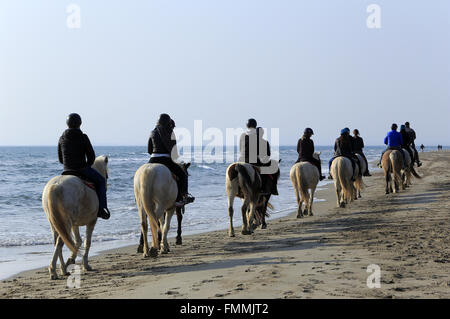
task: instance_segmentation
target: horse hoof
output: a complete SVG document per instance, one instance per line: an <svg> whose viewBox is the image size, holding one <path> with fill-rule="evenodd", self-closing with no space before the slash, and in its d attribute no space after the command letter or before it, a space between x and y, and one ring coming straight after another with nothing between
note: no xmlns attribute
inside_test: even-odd
<svg viewBox="0 0 450 319"><path fill-rule="evenodd" d="M309 216L313 216L313 213L311 212L310 211Z"/></svg>
<svg viewBox="0 0 450 319"><path fill-rule="evenodd" d="M261 225L261 229L266 229L267 227L267 223L266 225L265 223Z"/></svg>
<svg viewBox="0 0 450 319"><path fill-rule="evenodd" d="M250 235L253 233L250 231L246 230L242 230L242 235Z"/></svg>
<svg viewBox="0 0 450 319"><path fill-rule="evenodd" d="M176 245L182 245L182 238L181 237L177 237L176 240Z"/></svg>
<svg viewBox="0 0 450 319"><path fill-rule="evenodd" d="M341 202L339 206L341 208L345 208L346 204L343 202Z"/></svg>
<svg viewBox="0 0 450 319"><path fill-rule="evenodd" d="M297 214L297 218L303 218L303 214L299 213L301 214Z"/></svg>
<svg viewBox="0 0 450 319"><path fill-rule="evenodd" d="M50 276L50 280L57 280L58 278L59 277L55 274L51 274Z"/></svg>
<svg viewBox="0 0 450 319"><path fill-rule="evenodd" d="M235 233L233 232L229 232L228 236L229 234L229 237L235 237Z"/></svg>
<svg viewBox="0 0 450 319"><path fill-rule="evenodd" d="M156 249L157 248L151 247L149 251L149 256L155 258L158 256L158 250Z"/></svg>
<svg viewBox="0 0 450 319"><path fill-rule="evenodd" d="M137 249L137 253L143 253L143 245L139 245Z"/></svg>
<svg viewBox="0 0 450 319"><path fill-rule="evenodd" d="M92 268L91 266L86 264L86 265L83 266L84 270L89 272L94 270Z"/></svg>

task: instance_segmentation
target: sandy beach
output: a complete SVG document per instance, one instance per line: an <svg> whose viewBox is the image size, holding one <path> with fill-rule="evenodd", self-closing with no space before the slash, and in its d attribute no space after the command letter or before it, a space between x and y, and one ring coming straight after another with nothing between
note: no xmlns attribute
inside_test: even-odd
<svg viewBox="0 0 450 319"><path fill-rule="evenodd" d="M243 236L236 227L236 237L229 238L225 230L184 237L182 246L176 246L174 238L170 240L171 252L156 259L144 259L133 246L107 251L89 260L94 271L81 274L81 288L66 288L66 278L51 282L46 268L24 272L10 279L0 282L0 298L450 298L450 237L450 152L420 153L424 165L417 170L423 179L412 179L413 186L397 194L385 195L383 177L381 171L364 180L366 187L361 198L344 209L336 208L335 187L331 184L315 196L327 201L314 204L314 216L297 219L294 215L270 221L266 230L257 229L253 235ZM367 266L377 264L381 270L381 287L370 289L366 283L368 275Z"/></svg>

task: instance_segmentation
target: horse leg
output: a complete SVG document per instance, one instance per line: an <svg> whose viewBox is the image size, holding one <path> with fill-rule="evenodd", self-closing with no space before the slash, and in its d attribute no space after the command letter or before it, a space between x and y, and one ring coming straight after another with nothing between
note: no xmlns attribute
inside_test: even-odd
<svg viewBox="0 0 450 319"><path fill-rule="evenodd" d="M302 218L304 216L303 211L304 202L306 206L306 204L305 199L302 191L300 189L299 191L300 193L298 197L298 203L297 218Z"/></svg>
<svg viewBox="0 0 450 319"><path fill-rule="evenodd" d="M144 250L148 253L144 256L146 257L150 256L151 257L157 257L159 248L159 243L157 233L158 235L158 228L157 221L153 221L150 217L150 224L152 235L152 245L149 251L148 248L148 240L147 242L147 246L146 246L144 242ZM146 236L144 234L144 241ZM145 248L147 247L147 251Z"/></svg>
<svg viewBox="0 0 450 319"><path fill-rule="evenodd" d="M147 216L145 212L144 211L142 215L141 213L141 236L143 240L143 257L149 257L149 252L148 237L148 223Z"/></svg>
<svg viewBox="0 0 450 319"><path fill-rule="evenodd" d="M72 231L75 237L75 242L77 249L78 250L81 245L82 240L79 232L79 227L77 226L72 226ZM72 252L66 263L64 272L65 271L66 271L68 265L75 264L75 262L77 254Z"/></svg>
<svg viewBox="0 0 450 319"><path fill-rule="evenodd" d="M137 253L143 253L144 249L143 250L144 244L144 238L142 233L141 231L139 245L137 249Z"/></svg>
<svg viewBox="0 0 450 319"><path fill-rule="evenodd" d="M230 222L228 231L229 237L234 237L235 235L233 224L233 218L234 212L233 205L234 199L234 195L228 195L228 206L229 222Z"/></svg>
<svg viewBox="0 0 450 319"><path fill-rule="evenodd" d="M162 254L166 254L170 251L168 242L167 237L168 232L170 228L170 223L174 213L174 209L171 209L165 213L165 220L162 233L162 241L161 252Z"/></svg>
<svg viewBox="0 0 450 319"><path fill-rule="evenodd" d="M312 207L313 205L314 195L316 187L312 187L310 191L310 195L309 199L308 210L309 216L313 216Z"/></svg>
<svg viewBox="0 0 450 319"><path fill-rule="evenodd" d="M267 206L270 198L270 194L268 198L267 197L264 203L264 206L262 214L262 222L261 229L265 229L267 228L266 219L265 221L266 216Z"/></svg>
<svg viewBox="0 0 450 319"><path fill-rule="evenodd" d="M182 224L183 214L181 210L181 208L177 208L176 211L177 220L178 224L177 234L176 241L176 245L182 245L182 236L181 238L182 230L181 226Z"/></svg>
<svg viewBox="0 0 450 319"><path fill-rule="evenodd" d="M301 218L303 217L302 210L302 202L297 185L295 187L295 193L298 206L297 213L297 218Z"/></svg>
<svg viewBox="0 0 450 319"><path fill-rule="evenodd" d="M141 220L147 218L146 214L138 198L136 198L136 201L140 218ZM144 238L142 230L141 231L139 243L137 250L137 253L144 253Z"/></svg>
<svg viewBox="0 0 450 319"><path fill-rule="evenodd" d="M92 271L92 269L88 263L88 256L91 244L92 237L93 231L96 223L96 219L93 223L87 225L86 228L86 236L84 246L85 251L83 257L83 266L86 271Z"/></svg>
<svg viewBox="0 0 450 319"><path fill-rule="evenodd" d="M62 254L62 248L64 243L63 241L55 231L54 236L55 240L54 249L54 253L50 264L48 268L51 280L55 280L59 278L58 277L56 271L56 266L58 257Z"/></svg>
<svg viewBox="0 0 450 319"><path fill-rule="evenodd" d="M251 234L248 223L249 223L247 211L248 209L248 205L247 201L244 201L241 208L242 218L242 223L243 221L242 228L242 233L243 235L247 235Z"/></svg>

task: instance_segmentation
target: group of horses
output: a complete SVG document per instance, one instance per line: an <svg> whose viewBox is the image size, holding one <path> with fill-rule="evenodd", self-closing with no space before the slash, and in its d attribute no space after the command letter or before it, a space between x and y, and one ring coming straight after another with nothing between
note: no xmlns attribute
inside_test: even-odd
<svg viewBox="0 0 450 319"><path fill-rule="evenodd" d="M43 208L50 223L54 241L54 253L48 269L51 279L57 279L56 266L59 257L61 274L67 276L67 265L74 264L77 256L82 253L82 266L87 271L93 270L88 263L88 256L93 231L96 223L99 204L95 190L77 176L61 175L51 179L44 188L42 199ZM176 178L165 165L153 163L146 163L137 170L134 177L134 192L141 225L141 239L138 251L145 257L156 257L159 252L164 254L170 251L167 236L172 218L175 212L178 219L178 232L175 244L181 244L181 222L184 208L176 208L175 203L178 192ZM272 184L276 184L280 176L279 161L272 160L272 164L278 170L267 179L267 185L263 185L259 167L247 163L237 162L230 164L226 171L226 188L230 226L228 230L229 237L234 237L233 216L234 212L233 205L235 197L242 198L242 235L249 235L259 226L266 229L267 208L273 208L269 202L271 194L262 190L272 190ZM364 185L359 171L365 172L365 161L360 158L361 168L357 164L353 170L352 161L345 157L337 157L332 163L330 173L334 181L338 207L342 207L361 196L361 191ZM298 162L293 165L290 171L290 179L294 188L298 206L297 217L313 216L312 210L314 194L319 181L319 169L309 162ZM415 171L408 153L405 152L406 165L403 165L403 155L398 151L385 151L382 162L386 178L386 193L399 191L400 184L404 188L410 185L411 173L417 178L421 178ZM96 158L93 166L106 180L108 177L108 157L103 155ZM82 242L79 230L79 226L86 226L86 235L83 249L81 249ZM72 253L65 263L62 251L64 243ZM178 163L187 174L190 163ZM151 246L148 241L148 224L150 224L152 239ZM320 153L314 153L314 157L320 161ZM393 174L395 185L393 189L391 174Z"/></svg>

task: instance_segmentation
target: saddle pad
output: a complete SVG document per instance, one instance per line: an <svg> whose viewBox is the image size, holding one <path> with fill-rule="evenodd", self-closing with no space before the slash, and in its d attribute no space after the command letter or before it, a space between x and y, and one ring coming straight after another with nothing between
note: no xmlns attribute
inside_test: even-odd
<svg viewBox="0 0 450 319"><path fill-rule="evenodd" d="M79 172L75 170L67 170L63 172L62 173L61 175L71 176L75 176L81 179L86 186L96 191L95 184L89 181Z"/></svg>

